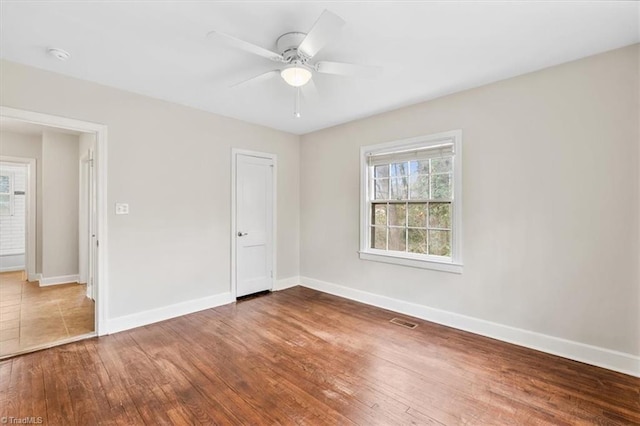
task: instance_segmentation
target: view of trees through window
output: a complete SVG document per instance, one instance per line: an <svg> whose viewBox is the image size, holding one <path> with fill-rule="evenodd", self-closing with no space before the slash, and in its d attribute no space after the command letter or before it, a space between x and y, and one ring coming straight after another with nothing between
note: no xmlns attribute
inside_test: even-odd
<svg viewBox="0 0 640 426"><path fill-rule="evenodd" d="M451 257L451 229L453 186L453 159L451 155L444 157L398 162L372 166L370 175L371 191L371 248L385 250Z"/></svg>

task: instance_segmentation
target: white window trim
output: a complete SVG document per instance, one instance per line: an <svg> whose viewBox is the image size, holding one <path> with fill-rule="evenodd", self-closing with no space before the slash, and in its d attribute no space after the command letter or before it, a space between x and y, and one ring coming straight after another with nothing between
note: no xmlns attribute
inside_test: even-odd
<svg viewBox="0 0 640 426"><path fill-rule="evenodd" d="M463 273L462 254L462 130L455 130L446 132L360 147L360 170L361 174L360 187L360 259L434 270L456 273ZM370 216L368 204L369 196L368 163L366 158L372 154L380 154L401 149L410 149L430 145L436 145L445 141L453 141L454 149L454 178L452 230L452 254L451 259L410 253L392 252L370 248L369 236Z"/></svg>

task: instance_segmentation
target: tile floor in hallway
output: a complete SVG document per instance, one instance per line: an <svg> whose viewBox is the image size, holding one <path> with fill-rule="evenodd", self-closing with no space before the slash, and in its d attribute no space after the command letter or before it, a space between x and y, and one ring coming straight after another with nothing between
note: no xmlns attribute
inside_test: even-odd
<svg viewBox="0 0 640 426"><path fill-rule="evenodd" d="M0 272L0 357L51 345L56 342L92 332L94 328L94 302L86 296L86 286L81 284L65 284L43 287L39 287L37 282L30 282L23 280L23 272Z"/></svg>

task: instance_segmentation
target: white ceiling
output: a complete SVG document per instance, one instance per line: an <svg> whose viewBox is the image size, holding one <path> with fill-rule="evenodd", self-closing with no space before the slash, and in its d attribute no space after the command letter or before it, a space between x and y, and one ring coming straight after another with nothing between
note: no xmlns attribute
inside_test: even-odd
<svg viewBox="0 0 640 426"><path fill-rule="evenodd" d="M640 5L636 2L309 2L108 2L4 1L0 2L0 55L6 59L294 133L301 134L327 127L634 43L640 41ZM279 78L242 87L228 88L231 84L275 68L276 63L229 47L205 36L210 30L218 30L273 50L278 35L291 31L307 32L324 9L328 9L348 22L339 38L320 52L316 59L378 65L384 68L383 75L374 80L315 74L320 99L303 101L301 119L293 118L294 91ZM46 47L61 47L73 54L70 60L61 62L46 54Z"/></svg>

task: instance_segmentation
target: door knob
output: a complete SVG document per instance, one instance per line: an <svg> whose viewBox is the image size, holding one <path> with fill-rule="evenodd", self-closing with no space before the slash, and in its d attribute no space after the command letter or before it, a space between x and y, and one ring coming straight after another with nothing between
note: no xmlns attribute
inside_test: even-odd
<svg viewBox="0 0 640 426"><path fill-rule="evenodd" d="M244 233L240 231L238 231L237 234L238 237L240 237L248 235L248 233L244 232Z"/></svg>

